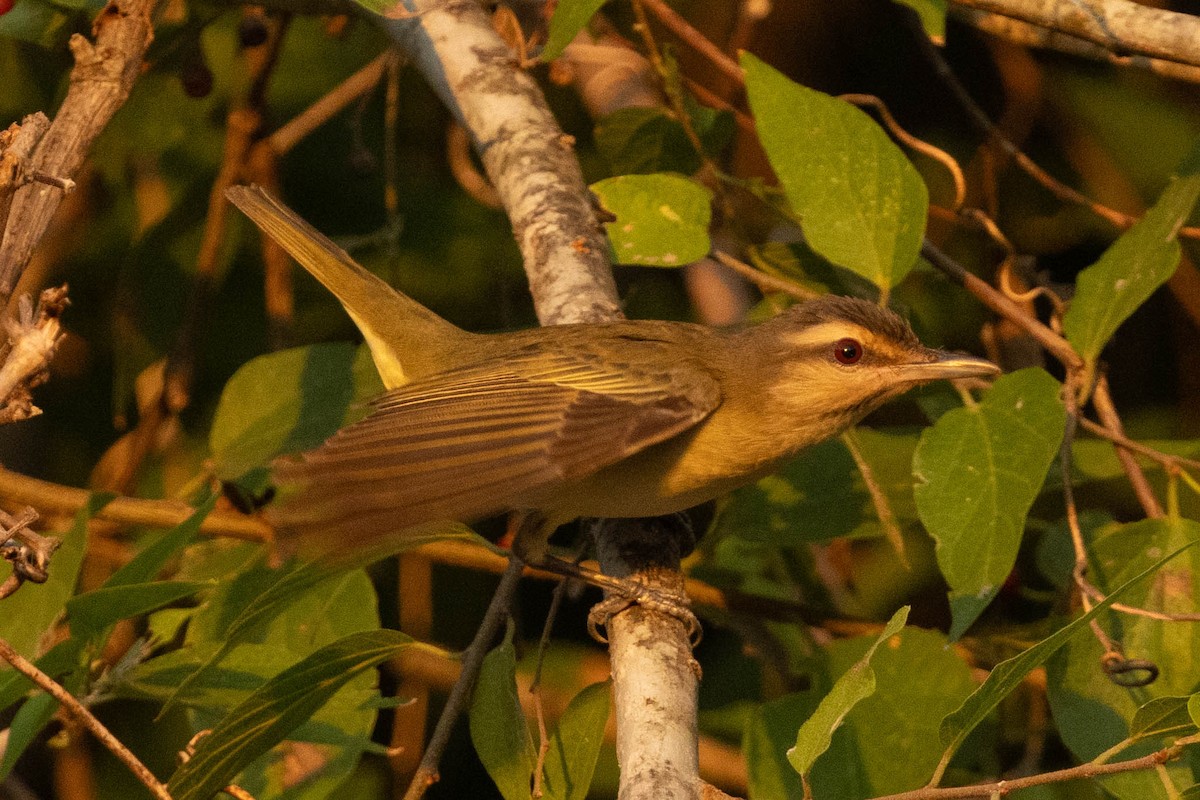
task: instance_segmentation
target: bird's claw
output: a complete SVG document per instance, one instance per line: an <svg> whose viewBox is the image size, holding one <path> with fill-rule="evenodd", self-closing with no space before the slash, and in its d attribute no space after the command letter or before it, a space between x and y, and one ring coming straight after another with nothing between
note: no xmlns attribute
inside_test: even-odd
<svg viewBox="0 0 1200 800"><path fill-rule="evenodd" d="M649 589L643 588L630 594L611 593L605 599L593 606L589 613L587 621L587 629L592 638L603 644L607 644L608 640L604 632L614 616L635 605L676 618L683 624L693 648L700 643L703 633L702 627L697 617L687 606L686 598L669 597Z"/></svg>

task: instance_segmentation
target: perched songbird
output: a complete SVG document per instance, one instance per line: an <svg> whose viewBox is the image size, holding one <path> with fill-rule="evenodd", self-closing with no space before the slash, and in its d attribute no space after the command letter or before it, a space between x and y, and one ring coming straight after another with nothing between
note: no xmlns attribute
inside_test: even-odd
<svg viewBox="0 0 1200 800"><path fill-rule="evenodd" d="M863 300L831 296L797 305L762 324L729 332L677 321L633 321L555 326L485 336L460 330L359 266L342 250L259 187L233 187L227 196L334 294L363 333L388 392L375 401L373 412L298 459L280 459L274 467L277 481L292 488L272 512L282 536L316 540L323 549L363 546L421 523L442 520L468 521L510 510L526 512L515 546L525 561L543 561L545 543L554 528L577 517L646 517L687 509L768 474L805 448L834 436L891 397L931 380L995 375L1000 370L990 361L926 348L898 315Z"/></svg>

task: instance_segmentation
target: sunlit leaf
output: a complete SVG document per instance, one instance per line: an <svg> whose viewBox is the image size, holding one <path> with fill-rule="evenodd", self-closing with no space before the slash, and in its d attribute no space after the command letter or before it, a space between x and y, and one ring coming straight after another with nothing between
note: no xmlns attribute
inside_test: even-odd
<svg viewBox="0 0 1200 800"><path fill-rule="evenodd" d="M1188 710L1189 704L1197 695L1157 697L1138 707L1130 725L1129 736L1139 738L1160 737L1164 736L1177 737L1194 733L1197 726L1190 716Z"/></svg>
<svg viewBox="0 0 1200 800"><path fill-rule="evenodd" d="M929 193L917 172L901 151L871 118L851 104L797 84L750 54L741 55L749 100L761 142L801 224L808 245L821 256L870 280L886 293L915 266L923 237Z"/></svg>
<svg viewBox="0 0 1200 800"><path fill-rule="evenodd" d="M797 733L796 744L787 752L787 757L798 773L805 775L810 771L817 758L829 748L834 731L840 726L849 712L860 702L873 694L876 688L876 677L871 665L872 657L879 646L902 629L907 619L909 608L905 606L896 612L863 657L841 676L811 716L806 720Z"/></svg>
<svg viewBox="0 0 1200 800"><path fill-rule="evenodd" d="M616 262L626 264L679 267L702 258L711 250L708 228L711 220L711 192L699 183L680 175L662 173L649 175L624 175L600 181L590 186L603 207L616 216L616 220L605 224Z"/></svg>
<svg viewBox="0 0 1200 800"><path fill-rule="evenodd" d="M571 701L551 736L545 764L545 796L554 800L586 800L604 736L604 731L610 713L611 681L603 681L584 688Z"/></svg>
<svg viewBox="0 0 1200 800"><path fill-rule="evenodd" d="M531 796L531 779L537 756L520 704L516 682L516 659L511 624L504 642L486 654L473 694L469 717L471 738L479 758L505 800L528 800Z"/></svg>
<svg viewBox="0 0 1200 800"><path fill-rule="evenodd" d="M1123 322L1160 286L1171 277L1180 261L1181 248L1175 234L1187 219L1200 196L1200 174L1174 179L1150 210L1109 248L1096 263L1081 272L1076 279L1076 294L1063 320L1063 332L1093 370L1105 345Z"/></svg>
<svg viewBox="0 0 1200 800"><path fill-rule="evenodd" d="M176 800L206 800L232 781L239 771L282 740L323 705L343 686L357 675L392 657L412 643L410 637L396 631L378 630L352 634L317 651L269 681L221 720L199 743L194 754L170 779L168 790Z"/></svg>
<svg viewBox="0 0 1200 800"><path fill-rule="evenodd" d="M951 589L951 602L954 615L951 638L960 636L994 596L1014 565L1028 512L1041 487L1061 441L1065 424L1065 411L1059 396L1060 384L1042 370L1031 368L1004 376L996 382L978 405L949 411L922 435L913 460L916 505L922 521L937 544L937 562Z"/></svg>

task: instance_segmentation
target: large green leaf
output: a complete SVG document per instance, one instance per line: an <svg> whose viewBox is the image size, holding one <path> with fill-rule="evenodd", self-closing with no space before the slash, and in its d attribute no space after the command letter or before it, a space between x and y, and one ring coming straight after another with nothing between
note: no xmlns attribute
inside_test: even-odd
<svg viewBox="0 0 1200 800"><path fill-rule="evenodd" d="M551 736L544 771L545 796L554 800L585 800L604 739L604 731L610 711L611 699L611 681L603 681L584 688L571 701Z"/></svg>
<svg viewBox="0 0 1200 800"><path fill-rule="evenodd" d="M919 788L927 782L942 754L937 735L941 720L971 694L975 687L969 667L948 645L946 637L940 632L907 627L885 647L875 651L870 664L876 678L876 692L861 702L847 715L844 728L855 744L858 757L855 765L841 764L835 772L843 773L850 769L860 770L871 797ZM829 655L835 674L861 656L869 645L869 638L860 638L834 644ZM814 795L822 798L828 793L821 776L813 772Z"/></svg>
<svg viewBox="0 0 1200 800"><path fill-rule="evenodd" d="M950 586L953 615L952 638L960 636L994 596L1014 565L1028 512L1042 485L1062 438L1066 419L1058 382L1042 370L1031 368L1004 376L996 382L979 404L949 411L922 435L913 460L916 505L922 521L937 543L937 563Z"/></svg>
<svg viewBox="0 0 1200 800"><path fill-rule="evenodd" d="M322 648L273 678L234 709L214 727L209 735L201 739L194 754L170 779L167 789L175 800L206 800L232 781L241 770L282 740L323 705L352 678L390 658L412 643L410 637L396 631L376 630L352 634Z"/></svg>
<svg viewBox="0 0 1200 800"><path fill-rule="evenodd" d="M917 172L901 151L867 115L850 104L797 84L752 55L741 55L750 105L761 143L799 221L808 244L821 256L870 280L886 293L914 267L923 238L929 193Z"/></svg>
<svg viewBox="0 0 1200 800"><path fill-rule="evenodd" d="M537 758L537 751L529 732L520 704L516 679L516 656L512 641L512 628L510 624L504 641L485 656L473 694L469 717L471 738L478 756L505 800L528 800L531 796L531 779Z"/></svg>
<svg viewBox="0 0 1200 800"><path fill-rule="evenodd" d="M1091 266L1077 276L1075 296L1063 320L1063 329L1068 339L1084 358L1089 370L1093 370L1102 350L1121 324L1173 274L1179 262L1181 250L1175 234L1187 219L1200 196L1200 174L1175 179L1141 220L1127 231Z"/></svg>
<svg viewBox="0 0 1200 800"><path fill-rule="evenodd" d="M264 465L279 453L300 451L318 445L361 411L355 405L381 392L382 386L365 350L342 342L301 347L257 357L244 365L229 379L222 393L209 437L216 475L223 479L236 479L252 469Z"/></svg>
<svg viewBox="0 0 1200 800"><path fill-rule="evenodd" d="M841 725L850 711L860 702L873 694L876 688L876 677L871 665L872 658L879 645L898 633L903 627L908 615L909 606L898 610L888 622L879 636L860 659L840 677L812 715L799 728L793 748L788 751L787 756L793 767L804 777L809 773L818 757L829 748L834 731Z"/></svg>
<svg viewBox="0 0 1200 800"><path fill-rule="evenodd" d="M711 249L708 229L711 219L711 192L700 184L681 175L665 173L646 175L623 175L597 182L590 187L604 208L616 216L616 221L604 223L617 263L653 266L678 267L703 258Z"/></svg>

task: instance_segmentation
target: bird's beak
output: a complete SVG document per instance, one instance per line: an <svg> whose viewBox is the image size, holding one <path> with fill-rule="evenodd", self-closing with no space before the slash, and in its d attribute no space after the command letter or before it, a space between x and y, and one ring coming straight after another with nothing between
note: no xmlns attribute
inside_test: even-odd
<svg viewBox="0 0 1200 800"><path fill-rule="evenodd" d="M1001 369L995 364L983 358L937 350L930 350L931 359L924 362L906 364L896 367L900 380L922 383L935 380L994 376L1001 373Z"/></svg>

